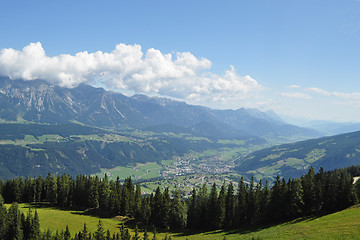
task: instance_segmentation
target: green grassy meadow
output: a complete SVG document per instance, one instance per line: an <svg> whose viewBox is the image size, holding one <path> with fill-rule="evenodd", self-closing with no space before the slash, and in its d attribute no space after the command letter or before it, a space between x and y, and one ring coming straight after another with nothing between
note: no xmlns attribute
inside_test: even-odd
<svg viewBox="0 0 360 240"><path fill-rule="evenodd" d="M244 239L320 239L360 239L360 205L356 205L342 211L324 216L316 218L301 220L294 220L294 221L264 228L243 229L236 231L228 231L230 232L219 231L207 232L187 235L181 234L174 235L174 237L178 236L178 239L186 239L190 240L203 239L224 239L225 236L227 240Z"/></svg>
<svg viewBox="0 0 360 240"><path fill-rule="evenodd" d="M116 167L112 169L101 169L101 173L95 174L100 177L104 177L104 174L107 173L110 179L116 180L117 177L121 178L119 179L124 179L130 176L134 179L146 179L155 178L160 176L160 171L162 168L161 166L154 162L148 162L150 163L142 164L138 163L134 168L134 166L122 167Z"/></svg>
<svg viewBox="0 0 360 240"><path fill-rule="evenodd" d="M207 239L226 239L230 240L241 239L360 239L360 205L356 205L342 211L316 218L300 219L277 225L268 227L248 228L232 231L227 231L193 232L177 232L168 233L164 232L156 234L158 239L162 239L166 234L170 235L175 239L186 239L190 240ZM101 218L95 216L87 215L85 211L63 210L45 205L32 205L31 210L37 209L39 216L42 230L50 229L54 232L64 230L67 224L71 233L74 234L78 232L83 228L85 221L89 230L95 233L99 219L101 220L105 229L109 229L113 233L117 233L122 223L119 218ZM20 210L26 214L29 208L29 204L20 204Z"/></svg>
<svg viewBox="0 0 360 240"><path fill-rule="evenodd" d="M41 228L43 230L49 229L54 232L58 231L65 230L67 224L72 235L82 230L85 222L90 232L95 232L100 218L103 223L104 229L108 229L112 232L118 232L122 222L118 220L110 218L101 218L95 216L87 215L84 211L74 210L62 210L58 208L51 207L44 204L40 205L31 205L31 212L37 210L39 216ZM29 204L19 204L20 210L26 214L29 210Z"/></svg>
<svg viewBox="0 0 360 240"><path fill-rule="evenodd" d="M27 214L29 210L29 205L32 212L37 210L40 221L40 226L42 231L50 229L53 234L57 231L60 232L66 228L66 225L68 225L71 235L77 233L83 229L85 222L89 232L94 233L96 230L100 219L105 230L110 230L111 234L120 232L120 228L124 221L128 220L119 216L114 218L100 217L88 214L87 211L77 210L61 209L54 207L50 206L46 204L19 204L19 208L21 212ZM157 238L160 239L164 238L168 233L157 233ZM129 229L132 236L135 232L130 228ZM143 237L143 232L140 232L140 236ZM149 236L153 237L151 232L149 232ZM10 203L5 205L9 207Z"/></svg>

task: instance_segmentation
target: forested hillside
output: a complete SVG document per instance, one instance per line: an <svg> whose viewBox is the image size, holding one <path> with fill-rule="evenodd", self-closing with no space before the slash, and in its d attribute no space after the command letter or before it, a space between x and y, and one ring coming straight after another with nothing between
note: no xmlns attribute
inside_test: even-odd
<svg viewBox="0 0 360 240"><path fill-rule="evenodd" d="M0 181L0 191L6 203L19 202L27 203L36 202L49 202L52 206L67 207L80 207L86 209L98 209L112 216L120 215L134 218L137 223L143 226L154 227L161 229L220 229L224 228L235 229L246 226L253 226L286 221L300 217L329 213L341 210L358 202L357 196L360 192L359 183L355 188L353 182L353 176L360 174L360 166L326 172L321 169L317 174L312 167L307 174L298 179L285 180L278 177L270 188L268 181L264 185L261 181L256 184L253 180L248 184L241 178L238 189L234 189L233 184L223 185L219 192L215 184L208 190L205 183L198 191L194 189L190 198L186 200L181 198L179 191L169 192L168 188L161 190L159 186L154 194L142 196L140 183L134 184L129 177L122 184L118 178L115 182L107 178L101 179L95 177L80 175L74 179L68 175L55 176L50 174L45 178L17 178L12 180Z"/></svg>
<svg viewBox="0 0 360 240"><path fill-rule="evenodd" d="M79 174L89 174L100 172L100 168L112 168L116 166L122 166L135 165L136 163L159 162L166 159L170 159L174 156L180 156L191 151L203 151L207 149L217 149L225 147L232 147L231 143L220 143L203 138L194 138L189 135L172 135L158 134L143 132L130 132L126 131L118 132L74 124L45 125L37 124L0 124L0 158L2 163L0 166L0 175L2 179L12 178L18 176L35 176L40 175L45 177L48 172L58 174L68 173L72 176ZM264 143L265 141L260 138L253 137L249 139L244 139L243 147Z"/></svg>
<svg viewBox="0 0 360 240"><path fill-rule="evenodd" d="M326 170L330 170L360 164L360 132L354 132L334 136L321 138L286 144L279 145L253 152L244 157L240 158L237 164L236 170L241 174L248 176L254 175L257 180L264 178L274 179L278 175L286 178L293 177L299 177L306 172L311 165L316 169L322 167Z"/></svg>

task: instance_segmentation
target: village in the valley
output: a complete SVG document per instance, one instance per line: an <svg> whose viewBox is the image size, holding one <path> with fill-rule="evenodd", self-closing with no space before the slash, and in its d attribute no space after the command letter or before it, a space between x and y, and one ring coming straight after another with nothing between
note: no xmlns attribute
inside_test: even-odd
<svg viewBox="0 0 360 240"><path fill-rule="evenodd" d="M237 187L239 175L233 173L233 171L235 166L234 161L225 161L217 156L209 156L195 159L193 155L189 154L182 157L177 157L175 162L167 165L163 165L163 169L160 171L161 177L155 180L153 179L142 181L141 185L143 189L143 194L147 194L153 192L152 185L155 184L160 185L163 190L168 187L170 191L177 190L185 197L189 196L193 188L197 189L205 183L206 183L209 189L214 182L219 189L224 183L228 184L230 181Z"/></svg>

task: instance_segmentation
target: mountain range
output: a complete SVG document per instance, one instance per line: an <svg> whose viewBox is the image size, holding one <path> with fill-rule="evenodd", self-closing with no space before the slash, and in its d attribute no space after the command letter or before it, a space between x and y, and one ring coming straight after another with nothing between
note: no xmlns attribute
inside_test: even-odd
<svg viewBox="0 0 360 240"><path fill-rule="evenodd" d="M336 135L339 134L352 132L359 131L360 129L360 123L358 122L339 122L325 121L321 121L317 120L319 121L314 121L306 122L301 125L302 127L315 129L321 133L326 136Z"/></svg>
<svg viewBox="0 0 360 240"><path fill-rule="evenodd" d="M216 110L201 106L191 105L178 101L165 98L151 97L139 94L129 97L117 92L108 91L83 84L73 88L65 88L51 85L43 80L24 81L20 80L11 80L6 77L0 77L0 118L7 122L23 120L35 123L58 124L74 122L97 127L117 129L125 129L129 128L155 131L160 132L172 132L177 131L189 133L199 136L214 138L240 138L252 136L264 137L298 139L305 139L322 136L319 132L311 129L299 127L285 123L273 112L266 113L255 109Z"/></svg>
<svg viewBox="0 0 360 240"><path fill-rule="evenodd" d="M54 86L43 80L26 81L22 80L12 80L6 77L0 77L0 86L0 176L5 177L36 175L45 175L49 173L89 174L99 172L101 168L133 165L137 163L156 162L193 152L200 152L208 150L233 149L248 149L242 153L276 144L321 137L320 133L313 129L300 127L283 122L274 112L263 112L256 109L217 110L165 98L153 97L137 94L129 97L117 92L113 92L83 84L73 88ZM309 166L325 166L326 170L358 163L357 137L360 133L354 135L341 135L332 139L317 139L277 146L250 153L245 156L238 156L236 171L250 179L252 174L259 179L265 177L272 178L276 175L293 177L302 175ZM348 139L356 139L349 143Z"/></svg>

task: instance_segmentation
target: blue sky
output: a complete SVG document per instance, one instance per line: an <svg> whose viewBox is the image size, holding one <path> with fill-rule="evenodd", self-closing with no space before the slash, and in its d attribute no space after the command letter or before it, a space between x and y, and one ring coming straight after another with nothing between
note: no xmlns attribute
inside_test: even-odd
<svg viewBox="0 0 360 240"><path fill-rule="evenodd" d="M83 82L127 93L141 92L152 95L165 96L217 108L259 108L263 110L271 109L281 115L309 119L323 119L341 121L357 121L360 117L360 1L353 0L283 1L240 0L234 1L111 1L17 1L2 1L0 20L0 74L16 78L22 77L30 80L38 77L48 78L55 84L71 87ZM127 55L126 61L118 60ZM117 64L110 63L116 59ZM35 66L34 62L42 63Z"/></svg>

